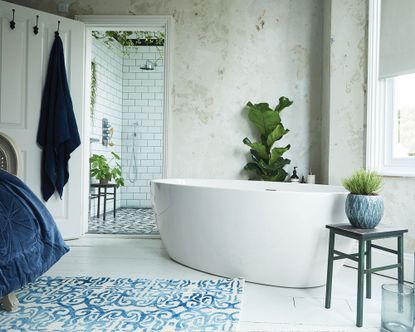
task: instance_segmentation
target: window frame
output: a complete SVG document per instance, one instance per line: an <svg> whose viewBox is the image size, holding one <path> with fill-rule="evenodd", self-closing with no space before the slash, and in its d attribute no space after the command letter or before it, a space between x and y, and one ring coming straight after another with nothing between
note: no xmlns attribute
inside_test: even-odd
<svg viewBox="0 0 415 332"><path fill-rule="evenodd" d="M379 173L385 176L406 176L415 177L415 157L402 157L398 158L393 156L393 147L396 130L396 111L394 107L394 94L393 79L379 79L379 56L380 34L381 6L381 0L369 0L369 15L368 46L368 80L367 103L367 126L366 149L366 167ZM395 111L390 112L391 108Z"/></svg>

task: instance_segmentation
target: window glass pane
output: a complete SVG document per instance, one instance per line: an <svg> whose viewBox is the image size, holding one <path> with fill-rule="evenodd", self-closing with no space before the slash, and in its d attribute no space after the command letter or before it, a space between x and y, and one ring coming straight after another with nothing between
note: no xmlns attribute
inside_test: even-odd
<svg viewBox="0 0 415 332"><path fill-rule="evenodd" d="M395 124L394 126L395 130L394 149L393 153L395 157L415 157L415 74L408 75L403 75L394 78L394 86Z"/></svg>

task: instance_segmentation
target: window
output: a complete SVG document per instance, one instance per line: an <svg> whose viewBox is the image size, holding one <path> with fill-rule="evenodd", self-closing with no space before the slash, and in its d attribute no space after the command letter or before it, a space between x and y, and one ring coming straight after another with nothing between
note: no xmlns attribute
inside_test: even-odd
<svg viewBox="0 0 415 332"><path fill-rule="evenodd" d="M399 31L388 31L388 26L394 28L393 22L386 22L394 13L384 11L397 8L388 0L370 0L369 7L368 97L367 132L367 154L366 163L367 168L378 171L381 175L392 176L415 176L415 82L414 63L408 62L404 63L407 58L406 54L411 53L414 60L415 53L409 50L404 54L391 54L389 42L391 35L397 36L394 41L399 40ZM381 31L385 36L387 31L387 37L382 36ZM381 11L381 4L385 6ZM399 62L401 56L403 60Z"/></svg>
<svg viewBox="0 0 415 332"><path fill-rule="evenodd" d="M392 79L392 91L393 95L392 99L393 101L392 105L394 129L392 150L393 158L415 158L415 74L410 74L396 77Z"/></svg>

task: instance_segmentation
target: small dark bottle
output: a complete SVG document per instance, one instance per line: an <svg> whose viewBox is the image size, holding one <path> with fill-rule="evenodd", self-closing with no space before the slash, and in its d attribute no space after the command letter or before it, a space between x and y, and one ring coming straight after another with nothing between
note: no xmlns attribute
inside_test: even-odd
<svg viewBox="0 0 415 332"><path fill-rule="evenodd" d="M296 172L297 167L294 167L293 173L290 178L290 182L294 182L298 183L299 182L299 178L297 174L297 170Z"/></svg>

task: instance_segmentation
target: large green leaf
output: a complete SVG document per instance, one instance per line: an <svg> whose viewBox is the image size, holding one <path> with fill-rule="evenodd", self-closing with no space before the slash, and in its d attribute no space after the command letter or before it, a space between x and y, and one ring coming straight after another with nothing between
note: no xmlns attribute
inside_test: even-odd
<svg viewBox="0 0 415 332"><path fill-rule="evenodd" d="M284 153L290 149L290 144L286 145L288 146L282 147L277 147L272 149L271 153L271 157L269 161L269 165L274 165L283 154Z"/></svg>
<svg viewBox="0 0 415 332"><path fill-rule="evenodd" d="M274 171L281 169L286 165L290 164L291 160L283 158L284 157L280 157L275 160L274 160L272 164L270 162L268 167Z"/></svg>
<svg viewBox="0 0 415 332"><path fill-rule="evenodd" d="M256 153L256 157L257 156L262 159L268 160L269 159L269 155L266 148L263 144L259 143L253 143L247 138L246 137L243 141L244 145L245 144L252 148L251 152L251 154L253 149Z"/></svg>
<svg viewBox="0 0 415 332"><path fill-rule="evenodd" d="M290 101L288 97L283 96L279 98L279 104L276 106L275 111L280 112L285 108L288 107L293 104L293 101Z"/></svg>
<svg viewBox="0 0 415 332"><path fill-rule="evenodd" d="M270 111L262 111L256 108L252 108L249 112L248 116L251 122L257 127L261 134L265 135L269 135L273 130L281 121L281 119L278 112Z"/></svg>
<svg viewBox="0 0 415 332"><path fill-rule="evenodd" d="M247 103L248 108L252 109L256 109L262 112L269 111L273 111L269 106L269 104L267 103L263 103L253 104L250 102Z"/></svg>
<svg viewBox="0 0 415 332"><path fill-rule="evenodd" d="M279 169L276 173L272 175L264 176L264 180L269 181L276 181L281 182L285 180L288 174L284 169Z"/></svg>
<svg viewBox="0 0 415 332"><path fill-rule="evenodd" d="M273 131L268 135L267 140L267 145L270 149L274 143L278 140L282 138L285 134L289 132L289 130L284 128L282 124L277 124L277 125Z"/></svg>
<svg viewBox="0 0 415 332"><path fill-rule="evenodd" d="M113 152L111 152L111 153L114 158L114 159L119 160L121 159L119 155L117 153Z"/></svg>
<svg viewBox="0 0 415 332"><path fill-rule="evenodd" d="M257 165L259 164L255 163L251 162L252 163L247 163L244 167L244 169L249 171L253 171L259 176L263 174L261 168Z"/></svg>

